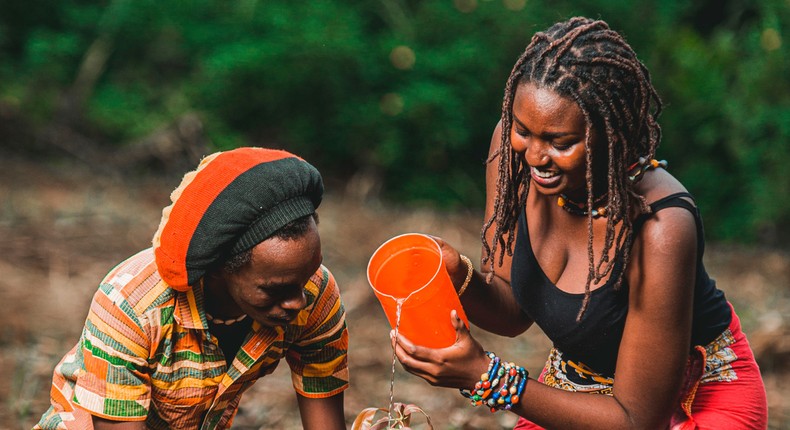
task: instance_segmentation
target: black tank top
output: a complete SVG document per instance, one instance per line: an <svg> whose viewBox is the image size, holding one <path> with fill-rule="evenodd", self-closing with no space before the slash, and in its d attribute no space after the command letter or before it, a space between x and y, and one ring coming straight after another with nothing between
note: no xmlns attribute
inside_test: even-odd
<svg viewBox="0 0 790 430"><path fill-rule="evenodd" d="M542 270L532 250L525 216L522 210L512 262L511 277L512 290L521 308L544 332L552 341L555 347L563 353L563 359L585 364L595 372L611 378L615 371L617 355L628 310L628 285L624 279L620 289L614 290L614 281L622 269L621 256L617 257L609 282L591 292L590 302L581 321L577 323L576 318L585 295L564 292L549 280ZM691 345L705 345L712 341L730 325L731 312L723 292L716 288L715 281L708 276L702 261L704 250L704 233L701 218L697 208L683 197L692 198L688 193L676 193L661 199L650 205L654 213L668 207L680 207L689 210L694 216L697 232L697 255ZM641 215L634 222L634 233L638 233L644 223L653 213Z"/></svg>

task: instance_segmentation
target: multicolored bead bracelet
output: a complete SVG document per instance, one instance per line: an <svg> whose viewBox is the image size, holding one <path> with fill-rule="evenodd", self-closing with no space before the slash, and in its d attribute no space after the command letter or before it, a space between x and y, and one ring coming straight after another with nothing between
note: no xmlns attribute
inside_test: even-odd
<svg viewBox="0 0 790 430"><path fill-rule="evenodd" d="M487 371L481 375L481 379L477 382L472 390L461 389L460 392L464 397L469 398L473 406L486 405L492 413L498 410L509 410L520 401L529 373L524 367L518 366L511 362L502 362L500 358L491 352L485 352L490 359Z"/></svg>

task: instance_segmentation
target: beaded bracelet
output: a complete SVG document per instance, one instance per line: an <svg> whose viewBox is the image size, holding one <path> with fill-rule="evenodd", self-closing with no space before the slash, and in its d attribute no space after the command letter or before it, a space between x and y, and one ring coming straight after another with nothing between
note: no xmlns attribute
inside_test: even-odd
<svg viewBox="0 0 790 430"><path fill-rule="evenodd" d="M474 268L472 263L470 259L463 254L459 254L460 259L467 265L467 274L465 279L461 287L458 292L459 298L463 294L469 285L472 278L474 272Z"/></svg>
<svg viewBox="0 0 790 430"><path fill-rule="evenodd" d="M526 369L511 362L504 362L492 352L485 352L490 359L487 371L481 375L481 379L477 382L472 390L459 390L464 397L469 398L473 406L486 405L492 413L498 410L509 410L520 401L529 374Z"/></svg>
<svg viewBox="0 0 790 430"><path fill-rule="evenodd" d="M499 383L499 380L494 378L498 371L500 360L493 352L486 352L486 354L490 360L488 366L487 371L481 375L480 380L474 386L473 390L467 390L463 389L459 390L462 395L470 399L473 406L478 406L490 396L491 392L492 382Z"/></svg>

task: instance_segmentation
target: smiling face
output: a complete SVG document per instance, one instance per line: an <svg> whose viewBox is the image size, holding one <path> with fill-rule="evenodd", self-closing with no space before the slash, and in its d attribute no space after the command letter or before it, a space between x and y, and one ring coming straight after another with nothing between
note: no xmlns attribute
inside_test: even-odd
<svg viewBox="0 0 790 430"><path fill-rule="evenodd" d="M322 261L321 244L316 224L311 217L309 227L305 233L296 238L284 239L274 236L265 240L254 247L250 261L233 273L227 273L220 270L211 279L213 285L209 287L209 293L215 296L221 302L225 301L236 309L223 308L223 315L237 315L242 312L266 327L282 326L294 320L299 312L307 306L307 300L303 288L310 278L319 268ZM229 298L233 300L222 300Z"/></svg>
<svg viewBox="0 0 790 430"><path fill-rule="evenodd" d="M526 83L519 86L516 91L513 106L513 125L510 138L512 147L528 166L532 184L531 188L543 194L550 195L564 194L578 198L586 195L586 123L584 115L577 103L561 96L552 90L536 86L532 83ZM595 133L591 144L595 146Z"/></svg>

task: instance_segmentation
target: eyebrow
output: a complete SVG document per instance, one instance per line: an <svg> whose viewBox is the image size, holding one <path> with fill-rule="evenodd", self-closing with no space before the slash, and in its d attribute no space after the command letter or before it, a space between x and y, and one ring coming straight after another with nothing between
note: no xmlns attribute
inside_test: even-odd
<svg viewBox="0 0 790 430"><path fill-rule="evenodd" d="M559 138L567 136L576 136L578 133L570 132L548 132L540 134L543 137L553 139ZM513 117L514 122L528 131L530 131L528 127L514 114Z"/></svg>
<svg viewBox="0 0 790 430"><path fill-rule="evenodd" d="M279 288L287 287L296 286L296 283L290 282L277 282L279 281L269 282L267 281L256 285L258 288L269 289L281 289Z"/></svg>

